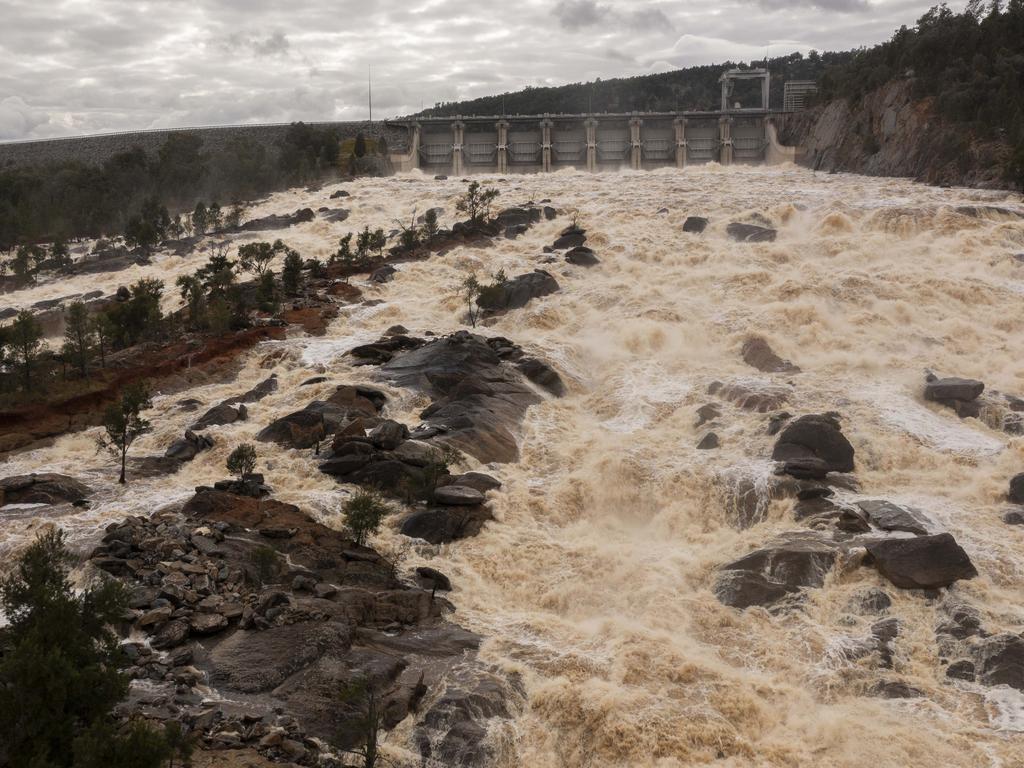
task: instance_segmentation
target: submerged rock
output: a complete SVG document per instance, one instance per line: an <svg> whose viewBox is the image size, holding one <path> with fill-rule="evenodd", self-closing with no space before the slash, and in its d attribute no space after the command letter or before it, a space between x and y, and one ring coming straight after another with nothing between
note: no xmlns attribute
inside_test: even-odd
<svg viewBox="0 0 1024 768"><path fill-rule="evenodd" d="M1007 685L1024 692L1024 637L1011 633L1002 633L980 641L974 651L978 682L988 686Z"/></svg>
<svg viewBox="0 0 1024 768"><path fill-rule="evenodd" d="M801 369L787 360L780 358L771 348L764 338L757 336L746 339L744 343L741 352L744 362L762 372L775 373L799 373Z"/></svg>
<svg viewBox="0 0 1024 768"><path fill-rule="evenodd" d="M822 586L838 555L838 546L819 535L803 532L795 532L782 536L764 547L719 568L719 574L714 587L714 592L720 601L733 607L744 608L754 605L770 605L804 588Z"/></svg>
<svg viewBox="0 0 1024 768"><path fill-rule="evenodd" d="M877 528L888 531L896 531L912 533L916 535L925 535L929 532L927 525L930 521L913 511L903 508L884 500L866 500L856 502L856 506L860 508Z"/></svg>
<svg viewBox="0 0 1024 768"><path fill-rule="evenodd" d="M842 432L838 419L832 414L803 416L789 423L782 431L773 449L771 459L784 462L784 470L787 474L814 479L823 478L829 472L851 472L854 468L854 449Z"/></svg>
<svg viewBox="0 0 1024 768"><path fill-rule="evenodd" d="M83 483L69 476L53 473L28 474L0 479L0 506L11 504L55 504L80 502L92 493L92 489Z"/></svg>
<svg viewBox="0 0 1024 768"><path fill-rule="evenodd" d="M683 232L699 234L703 232L709 224L709 220L706 218L698 216L690 216L684 221L683 228Z"/></svg>
<svg viewBox="0 0 1024 768"><path fill-rule="evenodd" d="M737 241L746 242L773 242L776 238L776 230L765 227L750 224L738 223L730 223L727 227L727 233L730 238Z"/></svg>

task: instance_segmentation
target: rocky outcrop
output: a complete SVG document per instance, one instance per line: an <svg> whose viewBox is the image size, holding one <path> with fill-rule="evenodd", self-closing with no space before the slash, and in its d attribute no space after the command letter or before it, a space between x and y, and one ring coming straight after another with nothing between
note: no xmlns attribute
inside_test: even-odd
<svg viewBox="0 0 1024 768"><path fill-rule="evenodd" d="M49 505L82 502L93 490L83 483L69 476L52 473L28 474L0 479L0 506L11 504L45 504Z"/></svg>
<svg viewBox="0 0 1024 768"><path fill-rule="evenodd" d="M524 274L495 285L486 287L481 293L477 301L478 306L486 313L497 313L524 307L534 299L542 297L558 291L560 286L550 273L538 269L531 273Z"/></svg>
<svg viewBox="0 0 1024 768"><path fill-rule="evenodd" d="M747 339L742 346L741 352L744 362L760 371L770 373L800 373L800 368L789 361L781 358L772 349L764 338L758 336L754 336Z"/></svg>
<svg viewBox="0 0 1024 768"><path fill-rule="evenodd" d="M735 241L756 243L765 242L773 242L776 238L776 230L766 227L744 223L730 223L727 227L727 233L730 238Z"/></svg>
<svg viewBox="0 0 1024 768"><path fill-rule="evenodd" d="M341 385L324 401L313 401L302 410L289 414L274 421L257 434L256 439L262 442L273 442L295 448L303 449L312 447L354 422L358 422L357 427L362 428L376 426L377 415L387 401L386 396L378 390L364 386Z"/></svg>
<svg viewBox="0 0 1024 768"><path fill-rule="evenodd" d="M183 462L191 461L199 453L214 446L213 439L205 435L197 435L190 430L186 430L183 437L173 442L166 450L165 457Z"/></svg>
<svg viewBox="0 0 1024 768"><path fill-rule="evenodd" d="M830 472L851 472L854 468L854 449L843 434L837 417L832 414L803 416L792 421L782 430L774 447L771 458L782 463L782 471L794 477L812 479L822 479Z"/></svg>

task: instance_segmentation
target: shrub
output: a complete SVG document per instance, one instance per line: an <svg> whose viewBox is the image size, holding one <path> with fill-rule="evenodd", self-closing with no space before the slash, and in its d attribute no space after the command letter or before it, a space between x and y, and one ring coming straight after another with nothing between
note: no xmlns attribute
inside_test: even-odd
<svg viewBox="0 0 1024 768"><path fill-rule="evenodd" d="M342 508L342 512L345 524L352 534L357 545L363 546L368 535L377 533L383 520L391 511L389 507L378 494L372 492L360 491L346 500Z"/></svg>
<svg viewBox="0 0 1024 768"><path fill-rule="evenodd" d="M226 461L226 466L229 472L237 476L241 479L246 475L250 474L255 470L257 459L256 449L252 444L244 443L235 448L230 454Z"/></svg>

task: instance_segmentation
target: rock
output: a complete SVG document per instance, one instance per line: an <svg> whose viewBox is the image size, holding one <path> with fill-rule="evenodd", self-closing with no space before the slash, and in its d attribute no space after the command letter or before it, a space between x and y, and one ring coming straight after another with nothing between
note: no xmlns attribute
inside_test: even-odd
<svg viewBox="0 0 1024 768"><path fill-rule="evenodd" d="M690 216L684 221L683 228L683 232L699 234L703 232L709 224L709 220L706 218L698 216Z"/></svg>
<svg viewBox="0 0 1024 768"><path fill-rule="evenodd" d="M577 230L563 234L555 240L552 246L555 250L574 249L584 245L587 238L583 232Z"/></svg>
<svg viewBox="0 0 1024 768"><path fill-rule="evenodd" d="M11 504L56 504L81 502L92 493L92 489L74 478L56 473L27 474L0 479L0 506Z"/></svg>
<svg viewBox="0 0 1024 768"><path fill-rule="evenodd" d="M837 556L836 546L817 535L803 532L794 532L783 536L762 548L719 568L719 574L714 587L715 594L723 604L742 609L755 605L769 605L805 587L821 587L827 574L834 564Z"/></svg>
<svg viewBox="0 0 1024 768"><path fill-rule="evenodd" d="M892 603L891 599L885 591L876 587L868 587L852 597L847 605L847 610L853 613L862 614L878 614L888 609Z"/></svg>
<svg viewBox="0 0 1024 768"><path fill-rule="evenodd" d="M524 357L516 362L516 367L525 375L527 379L541 387L556 397L562 397L565 393L565 386L560 376L550 365L536 358Z"/></svg>
<svg viewBox="0 0 1024 768"><path fill-rule="evenodd" d="M235 407L225 402L213 407L195 422L191 425L190 430L200 431L211 426L231 424L239 420L245 420L247 417L247 412L244 405L239 405Z"/></svg>
<svg viewBox="0 0 1024 768"><path fill-rule="evenodd" d="M189 624L183 620L177 619L165 624L152 639L150 644L154 649L161 650L172 648L184 642L188 635L189 631Z"/></svg>
<svg viewBox="0 0 1024 768"><path fill-rule="evenodd" d="M173 609L169 606L161 606L148 611L144 613L136 620L136 624L142 628L158 626L169 620L170 620Z"/></svg>
<svg viewBox="0 0 1024 768"><path fill-rule="evenodd" d="M957 640L962 640L972 637L983 635L982 620L979 611L971 605L963 603L954 603L943 607L949 619L939 623L935 630L937 636L947 635Z"/></svg>
<svg viewBox="0 0 1024 768"><path fill-rule="evenodd" d="M735 404L742 409L764 413L781 408L787 401L791 390L785 387L764 385L747 382L735 382L727 384L714 380L708 387L708 394L715 395Z"/></svg>
<svg viewBox="0 0 1024 768"><path fill-rule="evenodd" d="M975 666L974 662L967 660L959 660L949 664L946 670L946 678L955 679L973 682L976 676Z"/></svg>
<svg viewBox="0 0 1024 768"><path fill-rule="evenodd" d="M570 264L574 265L587 267L594 266L600 263L593 250L584 246L578 246L568 251L565 256L565 261Z"/></svg>
<svg viewBox="0 0 1024 768"><path fill-rule="evenodd" d="M557 216L557 210L550 206L544 206L542 210L544 218L549 221L554 220Z"/></svg>
<svg viewBox="0 0 1024 768"><path fill-rule="evenodd" d="M255 439L261 442L272 442L291 447L303 449L312 447L325 439L326 433L323 414L309 410L302 410L287 415L273 422L258 433Z"/></svg>
<svg viewBox="0 0 1024 768"><path fill-rule="evenodd" d="M383 334L385 337L400 336L406 336L410 331L402 325L398 324L389 327Z"/></svg>
<svg viewBox="0 0 1024 768"><path fill-rule="evenodd" d="M881 698L893 699L904 698L918 698L925 695L922 691L900 680L882 680L871 686L868 691L868 695Z"/></svg>
<svg viewBox="0 0 1024 768"><path fill-rule="evenodd" d="M401 533L409 537L422 539L432 544L439 544L474 536L480 531L484 523L492 517L483 505L474 507L453 507L432 509L415 512L404 521L401 527Z"/></svg>
<svg viewBox="0 0 1024 768"><path fill-rule="evenodd" d="M1024 472L1014 476L1011 480L1009 486L1008 499L1013 503L1024 505Z"/></svg>
<svg viewBox="0 0 1024 768"><path fill-rule="evenodd" d="M393 265L385 265L373 271L370 275L369 279L373 282L382 284L392 281L398 270Z"/></svg>
<svg viewBox="0 0 1024 768"><path fill-rule="evenodd" d="M698 450L704 450L717 449L720 445L718 436L713 432L709 432L704 436L696 446Z"/></svg>
<svg viewBox="0 0 1024 768"><path fill-rule="evenodd" d="M302 223L313 221L315 217L314 211L308 207L296 211L292 214L278 215L274 214L264 217L250 220L229 231L267 231L287 228Z"/></svg>
<svg viewBox="0 0 1024 768"><path fill-rule="evenodd" d="M183 438L177 440L169 446L165 453L165 457L175 459L179 461L190 461L199 453L213 447L214 441L210 438L204 435L197 435L190 430L186 430Z"/></svg>
<svg viewBox="0 0 1024 768"><path fill-rule="evenodd" d="M426 582L428 588L438 591L451 591L452 586L449 578L441 572L426 566L421 566L416 568L416 575L422 582Z"/></svg>
<svg viewBox="0 0 1024 768"><path fill-rule="evenodd" d="M699 427L721 416L721 409L714 403L701 406L697 411L697 420L694 427Z"/></svg>
<svg viewBox="0 0 1024 768"><path fill-rule="evenodd" d="M409 431L406 425L400 423L392 420L384 420L370 431L367 436L373 445L383 450L393 450L396 448L409 437Z"/></svg>
<svg viewBox="0 0 1024 768"><path fill-rule="evenodd" d="M769 417L769 424L766 431L769 436L772 436L778 433L792 417L791 413L784 411L773 414Z"/></svg>
<svg viewBox="0 0 1024 768"><path fill-rule="evenodd" d="M443 452L438 447L422 441L409 439L401 443L392 453L403 462L416 467L427 467L433 464L440 464L443 459Z"/></svg>
<svg viewBox="0 0 1024 768"><path fill-rule="evenodd" d="M1002 633L982 640L975 646L974 653L978 682L987 686L1006 685L1024 692L1024 637L1011 633Z"/></svg>
<svg viewBox="0 0 1024 768"><path fill-rule="evenodd" d="M730 223L727 227L727 233L730 238L737 241L746 242L773 242L776 238L776 230L765 227L741 223Z"/></svg>
<svg viewBox="0 0 1024 768"><path fill-rule="evenodd" d="M445 485L434 490L434 498L437 503L452 506L472 506L484 503L485 499L484 495L478 490L466 486L454 485Z"/></svg>
<svg viewBox="0 0 1024 768"><path fill-rule="evenodd" d="M533 299L543 297L559 290L559 285L548 272L541 270L535 270L534 272L518 276L509 280L502 284L486 288L481 294L477 303L482 310L495 312L521 308L525 306Z"/></svg>
<svg viewBox="0 0 1024 768"><path fill-rule="evenodd" d="M345 190L337 190L330 195L330 199L336 199L350 197L350 193Z"/></svg>
<svg viewBox="0 0 1024 768"><path fill-rule="evenodd" d="M1017 510L1011 510L1004 513L1002 517L1003 522L1009 525L1024 525L1024 512Z"/></svg>
<svg viewBox="0 0 1024 768"><path fill-rule="evenodd" d="M842 433L839 422L834 416L828 414L803 416L789 423L780 434L772 453L772 460L789 463L807 460L820 463L820 468L827 472L851 472L854 468L854 449ZM797 475L792 470L786 473Z"/></svg>
<svg viewBox="0 0 1024 768"><path fill-rule="evenodd" d="M744 362L762 372L777 373L799 373L801 369L790 362L781 358L773 351L764 338L756 336L747 339L744 343L741 352Z"/></svg>
<svg viewBox="0 0 1024 768"><path fill-rule="evenodd" d="M985 389L984 383L976 380L952 377L948 378L937 378L927 381L925 387L925 399L938 402L951 401L971 402L979 397Z"/></svg>
<svg viewBox="0 0 1024 768"><path fill-rule="evenodd" d="M450 476L446 485L455 485L472 488L482 493L501 488L502 483L489 475L477 472L470 472L459 475Z"/></svg>
<svg viewBox="0 0 1024 768"><path fill-rule="evenodd" d="M925 535L929 533L927 524L931 522L912 511L903 508L884 500L866 500L856 502L856 506L860 508L867 516L871 523L882 530L906 532L918 535Z"/></svg>
<svg viewBox="0 0 1024 768"><path fill-rule="evenodd" d="M868 543L866 547L870 562L897 587L908 589L935 589L948 586L958 580L973 578L978 573L966 553L948 532L936 535L920 536L907 539L887 539Z"/></svg>
<svg viewBox="0 0 1024 768"><path fill-rule="evenodd" d="M207 635L214 634L226 628L229 623L226 617L218 613L194 613L190 619L190 627L192 632L199 635Z"/></svg>

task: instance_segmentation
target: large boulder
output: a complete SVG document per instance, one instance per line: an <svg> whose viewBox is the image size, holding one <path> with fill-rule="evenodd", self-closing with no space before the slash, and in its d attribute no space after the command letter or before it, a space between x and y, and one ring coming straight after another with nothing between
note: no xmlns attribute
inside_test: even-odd
<svg viewBox="0 0 1024 768"><path fill-rule="evenodd" d="M532 382L545 389L556 397L562 397L565 393L565 386L559 374L547 363L536 358L525 357L516 361L516 367Z"/></svg>
<svg viewBox="0 0 1024 768"><path fill-rule="evenodd" d="M599 261L593 250L585 246L578 246L568 251L565 256L565 261L569 264L588 267L597 265Z"/></svg>
<svg viewBox="0 0 1024 768"><path fill-rule="evenodd" d="M200 431L212 426L227 425L247 418L247 411L244 405L240 404L235 407L225 401L212 408L191 425L190 430Z"/></svg>
<svg viewBox="0 0 1024 768"><path fill-rule="evenodd" d="M325 427L323 414L310 410L305 409L287 415L274 421L256 435L256 439L261 442L272 442L298 449L310 448L324 440L327 433Z"/></svg>
<svg viewBox="0 0 1024 768"><path fill-rule="evenodd" d="M949 533L934 535L887 539L867 543L868 561L896 586L905 589L935 589L948 586L958 580L972 578L977 575L977 571L967 554Z"/></svg>
<svg viewBox="0 0 1024 768"><path fill-rule="evenodd" d="M251 403L259 401L277 391L278 387L277 374L271 374L268 378L254 386L254 387L241 395L230 398L224 401L227 405L234 405L240 403Z"/></svg>
<svg viewBox="0 0 1024 768"><path fill-rule="evenodd" d="M401 527L401 533L409 537L422 539L432 544L439 544L474 536L479 533L485 522L491 519L491 513L486 507L479 505L471 507L441 507L415 512L405 519Z"/></svg>
<svg viewBox="0 0 1024 768"><path fill-rule="evenodd" d="M496 312L525 307L531 300L551 294L559 290L559 286L552 275L545 271L537 269L533 272L515 277L502 283L487 287L478 298L478 305L482 310Z"/></svg>
<svg viewBox="0 0 1024 768"><path fill-rule="evenodd" d="M954 377L946 378L932 378L925 383L925 399L931 401L942 402L950 400L968 402L975 400L983 393L985 386L983 382L977 380Z"/></svg>
<svg viewBox="0 0 1024 768"><path fill-rule="evenodd" d="M802 532L794 532L783 536L760 549L721 567L713 591L723 604L742 609L754 605L768 606L805 587L821 587L827 574L836 562L838 546L818 535Z"/></svg>
<svg viewBox="0 0 1024 768"><path fill-rule="evenodd" d="M451 484L437 488L434 492L434 499L437 503L452 506L473 506L481 504L486 500L482 492L471 487Z"/></svg>
<svg viewBox="0 0 1024 768"><path fill-rule="evenodd" d="M683 228L683 232L697 234L704 232L709 223L708 218L697 216L690 216L684 221Z"/></svg>
<svg viewBox="0 0 1024 768"><path fill-rule="evenodd" d="M797 471L790 471L789 466L812 469L806 477L824 477L827 472L851 472L854 468L854 449L842 433L839 421L832 414L803 416L789 423L780 434L772 453L772 460L783 462L787 466L786 473L801 476Z"/></svg>
<svg viewBox="0 0 1024 768"><path fill-rule="evenodd" d="M881 530L904 532L920 535L928 534L928 525L932 522L915 511L903 508L884 500L866 500L856 502L856 506L860 508L866 515L871 523Z"/></svg>
<svg viewBox="0 0 1024 768"><path fill-rule="evenodd" d="M53 473L28 474L0 479L0 506L8 504L55 504L79 502L92 493L92 489L83 483L69 476Z"/></svg>
<svg viewBox="0 0 1024 768"><path fill-rule="evenodd" d="M1024 505L1024 473L1019 473L1010 480L1008 496L1009 500L1013 503Z"/></svg>

